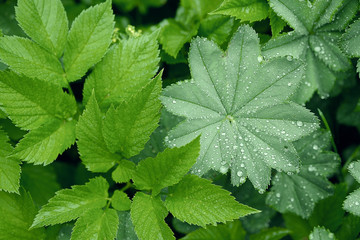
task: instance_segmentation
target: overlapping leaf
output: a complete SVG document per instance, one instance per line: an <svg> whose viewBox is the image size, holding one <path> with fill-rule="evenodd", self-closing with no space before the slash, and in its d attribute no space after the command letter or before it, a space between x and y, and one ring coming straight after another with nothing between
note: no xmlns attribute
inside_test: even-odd
<svg viewBox="0 0 360 240"><path fill-rule="evenodd" d="M298 170L299 158L291 142L314 131L319 125L314 115L304 108L288 101L297 88L302 79L303 71L303 66L301 62L281 58L268 62L259 63L260 48L257 36L253 29L247 26L243 26L234 34L226 54L212 42L205 39L198 38L192 41L189 57L191 72L193 80L183 82L167 87L164 91L162 101L166 108L174 114L187 118L168 134L168 145L173 147L186 144L201 133L201 146L200 155L193 169L194 173L201 175L212 169L226 173L230 167L232 178L232 184L237 185L244 182L247 176L256 188L264 192L270 182L270 169L274 168L288 172Z"/></svg>
<svg viewBox="0 0 360 240"><path fill-rule="evenodd" d="M105 179L100 177L89 180L89 182L84 185L77 185L72 187L72 189L63 189L57 192L55 196L49 200L49 203L42 207L38 214L36 216L32 225L32 228L35 228L48 225L52 225L69 221L73 220L81 216L88 211L92 209L100 209L106 205L106 199L108 195L108 189L109 185Z"/></svg>
<svg viewBox="0 0 360 240"><path fill-rule="evenodd" d="M60 0L19 0L16 9L16 18L24 32L42 47L45 48L59 58L62 54L64 50L68 31L68 20L63 6Z"/></svg>
<svg viewBox="0 0 360 240"><path fill-rule="evenodd" d="M357 189L348 196L344 202L344 209L358 216L360 216L360 189ZM352 163L350 164L348 168L351 174L355 179L356 181L360 183L360 161L356 161L358 162Z"/></svg>
<svg viewBox="0 0 360 240"><path fill-rule="evenodd" d="M10 143L8 142L9 140L5 132L0 129L0 190L3 190L9 192L14 192L18 193L19 186L20 172L20 164L19 160L12 158L8 157L10 153L11 153L13 149Z"/></svg>
<svg viewBox="0 0 360 240"><path fill-rule="evenodd" d="M302 165L298 174L288 175L285 173L277 173L273 180L273 186L267 197L267 203L282 213L287 212L293 212L305 218L309 217L314 207L316 202L332 194L332 184L325 178L334 172L340 161L337 154L327 151L330 147L330 134L325 131L318 131L308 136L303 138L294 143L295 148L299 153Z"/></svg>
<svg viewBox="0 0 360 240"><path fill-rule="evenodd" d="M341 35L340 31L344 30L347 24L355 14L358 7L358 1L326 0L320 0L313 3L309 1L294 0L270 0L270 5L274 11L293 27L294 31L273 39L266 43L262 50L265 57L270 58L289 55L302 60L306 63L306 78L302 82L298 91L294 98L298 103L303 103L310 99L316 89L321 97L327 97L334 85L336 78L335 72L348 70L351 66L348 59L336 44Z"/></svg>
<svg viewBox="0 0 360 240"><path fill-rule="evenodd" d="M134 226L131 220L130 213L127 211L121 211L123 212L118 212L119 218L119 224L117 234L117 239L136 240L138 240L138 238L135 232L134 227Z"/></svg>
<svg viewBox="0 0 360 240"><path fill-rule="evenodd" d="M86 72L89 68L101 60L110 44L114 25L114 16L111 7L111 1L107 0L105 3L101 3L82 12L74 21L69 32L65 48L63 60L67 79L71 82L80 79Z"/></svg>
<svg viewBox="0 0 360 240"><path fill-rule="evenodd" d="M309 236L309 240L336 240L336 239L335 235L328 230L324 228L320 227L315 227L312 232L311 232Z"/></svg>

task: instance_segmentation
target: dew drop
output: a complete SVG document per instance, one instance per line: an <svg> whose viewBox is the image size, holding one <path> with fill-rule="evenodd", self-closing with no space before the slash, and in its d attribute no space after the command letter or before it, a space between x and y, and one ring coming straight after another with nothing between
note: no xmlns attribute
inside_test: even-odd
<svg viewBox="0 0 360 240"><path fill-rule="evenodd" d="M298 122L297 120L296 125L300 127L303 126L303 122L299 121Z"/></svg>

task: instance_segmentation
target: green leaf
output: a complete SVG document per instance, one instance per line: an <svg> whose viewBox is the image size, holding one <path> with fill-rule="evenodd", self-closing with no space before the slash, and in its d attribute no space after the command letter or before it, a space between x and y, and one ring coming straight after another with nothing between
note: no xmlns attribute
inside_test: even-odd
<svg viewBox="0 0 360 240"><path fill-rule="evenodd" d="M28 190L37 206L41 206L47 203L50 198L54 196L55 192L59 190L60 186L57 181L57 177L53 166L52 165L44 167L45 166L37 166L29 164L23 164L21 168L22 173L21 174L21 186Z"/></svg>
<svg viewBox="0 0 360 240"><path fill-rule="evenodd" d="M124 211L122 212L118 212L119 220L118 230L117 233L117 239L134 240L138 240L138 238L135 232L133 223L132 222L130 217L130 213L128 211Z"/></svg>
<svg viewBox="0 0 360 240"><path fill-rule="evenodd" d="M5 132L0 129L0 190L3 190L8 192L12 192L19 193L19 186L20 172L21 172L19 163L20 164L19 160L13 158L9 158L8 156L12 151L13 149L10 143L9 144L9 139Z"/></svg>
<svg viewBox="0 0 360 240"><path fill-rule="evenodd" d="M360 57L360 43L359 45L360 39L360 33L359 35L360 29L360 19L359 19L352 24L350 26L342 36L341 41L342 50L348 55L352 57Z"/></svg>
<svg viewBox="0 0 360 240"><path fill-rule="evenodd" d="M65 48L63 61L66 74L68 81L72 82L81 78L89 68L101 60L110 44L114 25L114 16L111 7L111 1L107 0L105 3L101 3L82 12L73 22L69 32Z"/></svg>
<svg viewBox="0 0 360 240"><path fill-rule="evenodd" d="M219 224L216 226L208 226L205 228L200 228L194 231L187 235L183 238L180 239L184 240L217 240L221 239L232 240L245 240L246 231L242 228L241 223L239 220L234 220L236 221L228 222L225 224Z"/></svg>
<svg viewBox="0 0 360 240"><path fill-rule="evenodd" d="M43 125L54 121L63 120L71 120L77 110L77 106L74 97L63 92L60 88L53 84L38 80L21 76L9 71L0 72L0 108L4 110L12 121L19 127L23 129L30 130L35 129Z"/></svg>
<svg viewBox="0 0 360 240"><path fill-rule="evenodd" d="M287 213L282 215L285 221L285 227L291 231L290 236L295 240L300 240L307 239L312 229L307 220L294 214Z"/></svg>
<svg viewBox="0 0 360 240"><path fill-rule="evenodd" d="M288 235L291 231L287 229L277 227L273 227L273 228L264 229L260 232L256 234L250 236L250 240L279 240L283 238Z"/></svg>
<svg viewBox="0 0 360 240"><path fill-rule="evenodd" d="M38 214L37 214L31 227L35 228L47 225L52 225L62 223L73 220L81 216L88 211L92 209L101 208L106 205L106 199L108 196L108 189L109 185L105 179L101 177L96 178L92 179L84 185L78 185L72 186L72 189L63 189L57 192L55 196L49 200L49 203L42 207Z"/></svg>
<svg viewBox="0 0 360 240"><path fill-rule="evenodd" d="M126 193L122 192L123 191L116 190L113 195L112 198L111 203L113 208L119 211L125 211L130 210L130 208L131 202Z"/></svg>
<svg viewBox="0 0 360 240"><path fill-rule="evenodd" d="M191 38L197 34L198 29L198 25L185 26L183 23L176 21L172 19L168 19L163 22L163 24L159 40L162 45L162 46L166 53L175 58L176 58L179 52L184 45L186 43L191 40Z"/></svg>
<svg viewBox="0 0 360 240"><path fill-rule="evenodd" d="M309 240L336 240L336 239L335 235L326 229L322 227L315 227L313 231L311 232L309 236Z"/></svg>
<svg viewBox="0 0 360 240"><path fill-rule="evenodd" d="M81 216L79 218L76 222L72 232L71 239L72 240L95 239L93 240L113 239L116 237L117 231L117 227L119 223L119 219L117 213L114 209L107 209L103 210L99 209L91 209L85 213Z"/></svg>
<svg viewBox="0 0 360 240"><path fill-rule="evenodd" d="M226 16L215 15L211 15L207 17L202 21L198 31L199 36L202 36L214 41L215 42L219 45L221 45L225 43L229 38L234 26L234 19Z"/></svg>
<svg viewBox="0 0 360 240"><path fill-rule="evenodd" d="M159 60L159 54L158 45L156 40L158 33L155 32L150 35L146 34L136 38L131 37L126 40L121 40L117 46L111 47L101 62L97 64L94 70L85 81L84 90L84 102L87 102L91 95L94 88L95 95L100 107L103 111L107 110L111 104L117 104L125 101L129 101L130 97L136 93L149 82L149 81L156 73L158 69Z"/></svg>
<svg viewBox="0 0 360 240"><path fill-rule="evenodd" d="M284 28L287 25L285 21L280 18L272 9L269 9L269 16L271 29L272 35L273 37L277 37L279 34Z"/></svg>
<svg viewBox="0 0 360 240"><path fill-rule="evenodd" d="M336 233L336 237L339 239L356 239L356 238L360 232L360 217L355 216L351 214L350 214L344 218L342 222L343 223L339 229Z"/></svg>
<svg viewBox="0 0 360 240"><path fill-rule="evenodd" d="M232 176L232 183L236 185L245 182L247 175L256 188L264 192L270 181L270 169L274 168L288 172L297 170L299 163L298 156L291 142L315 130L319 124L314 115L304 108L287 101L296 90L303 74L303 65L297 61L280 58L269 62L259 63L260 57L259 41L254 30L245 25L240 27L231 39L227 53L222 52L213 42L198 38L192 41L189 57L190 67L193 80L180 82L166 88L161 99L169 112L188 118L169 132L167 145L174 147L184 145L201 133L201 146L200 155L193 169L193 173L201 175L212 169L226 173L230 167Z"/></svg>
<svg viewBox="0 0 360 240"><path fill-rule="evenodd" d="M37 209L34 204L29 193L22 188L20 190L20 195L7 193L0 191L0 239L3 240L16 239L37 240L41 240L45 238L45 233L44 228L29 230L29 228L37 211Z"/></svg>
<svg viewBox="0 0 360 240"><path fill-rule="evenodd" d="M66 81L64 77L64 73L60 61L56 57L48 52L32 41L28 39L14 36L5 36L0 38L0 57L1 61L8 65L11 69L18 73L20 73L32 78L38 78L44 81L51 82L60 86L66 87Z"/></svg>
<svg viewBox="0 0 360 240"><path fill-rule="evenodd" d="M118 164L117 168L113 171L112 176L113 180L118 183L123 183L127 182L134 177L136 166L134 163L128 160L121 160Z"/></svg>
<svg viewBox="0 0 360 240"><path fill-rule="evenodd" d="M200 19L207 15L210 12L214 10L219 7L220 3L224 0L181 0L180 5L186 9L190 9L196 13L196 14Z"/></svg>
<svg viewBox="0 0 360 240"><path fill-rule="evenodd" d="M344 209L349 212L355 215L360 216L360 189L358 189L348 195L345 201L344 202ZM360 183L360 161L358 161L350 164L348 168L350 173L354 177L356 181Z"/></svg>
<svg viewBox="0 0 360 240"><path fill-rule="evenodd" d="M337 44L341 35L340 32L325 28L331 22L341 16L335 13L341 13L341 0L331 0L333 1L320 0L313 3L309 1L291 0L270 0L270 5L274 11L294 28L295 30L277 38L274 38L265 44L263 48L264 56L268 58L275 58L288 55L298 58L306 63L305 78L301 83L297 93L293 99L299 103L304 103L309 100L316 89L322 98L327 98L334 85L336 79L335 72L345 71L351 68L350 61L340 49ZM352 18L352 16L346 16L346 18Z"/></svg>
<svg viewBox="0 0 360 240"><path fill-rule="evenodd" d="M218 222L225 222L258 212L257 210L237 202L233 196L230 196L230 192L223 189L219 186L212 184L209 180L203 179L195 175L187 175L176 185L169 189L169 194L165 202L166 207L174 216L180 220L191 224L195 224L204 227L208 224L212 224L214 225Z"/></svg>
<svg viewBox="0 0 360 240"><path fill-rule="evenodd" d="M37 165L41 164L46 165L51 163L62 153L72 145L75 141L75 131L76 121L67 121L55 120L43 125L38 128L31 131L24 136L16 146L11 156L19 158L29 163L33 163Z"/></svg>
<svg viewBox="0 0 360 240"><path fill-rule="evenodd" d="M96 172L107 172L114 165L116 161L120 159L118 155L113 153L108 149L103 136L103 115L100 110L96 99L94 94L92 94L89 100L83 113L80 117L76 127L77 144L81 160L84 163L88 170Z"/></svg>
<svg viewBox="0 0 360 240"><path fill-rule="evenodd" d="M46 0L20 0L17 7L15 8L16 12L16 18L25 33L41 46L59 58L62 54L64 50L67 37L68 27L68 20L63 6L60 0L54 0L50 1Z"/></svg>
<svg viewBox="0 0 360 240"><path fill-rule="evenodd" d="M305 218L309 217L314 207L316 202L331 195L333 191L331 183L325 178L335 172L340 160L337 154L327 151L330 147L330 134L325 131L318 131L293 143L300 156L302 165L298 174L288 175L285 173L277 173L273 180L273 186L267 197L267 204L273 207L281 213L288 212L293 212Z"/></svg>
<svg viewBox="0 0 360 240"><path fill-rule="evenodd" d="M135 174L133 178L134 183L138 189L152 190L153 196L159 194L161 190L166 187L171 186L179 182L183 177L190 169L196 161L197 156L198 157L200 146L198 137L195 140L184 146L179 148L167 149L163 152L159 153L155 158L148 158L139 162Z"/></svg>
<svg viewBox="0 0 360 240"><path fill-rule="evenodd" d="M164 219L168 214L168 212L160 199L143 193L139 191L135 196L132 201L131 210L131 218L133 223L135 227L135 231L139 239L156 240L168 240L175 239L171 230L169 226L165 223Z"/></svg>
<svg viewBox="0 0 360 240"><path fill-rule="evenodd" d="M266 0L225 0L218 8L214 10L211 14L220 14L232 16L242 21L246 21L253 22L262 20L268 17L269 8L268 4Z"/></svg>
<svg viewBox="0 0 360 240"><path fill-rule="evenodd" d="M114 153L117 152L126 158L129 158L136 155L143 149L151 134L158 126L160 115L161 102L160 102L159 98L161 91L161 77L162 73L161 73L150 82L139 92L126 101L121 102L116 109L113 106L109 108L104 120L103 129L104 139L106 144L110 151Z"/></svg>
<svg viewBox="0 0 360 240"><path fill-rule="evenodd" d="M167 0L143 0L139 1L127 0L114 0L114 3L122 8L123 10L128 12L132 10L137 7L142 14L147 13L149 7L159 7L165 4Z"/></svg>

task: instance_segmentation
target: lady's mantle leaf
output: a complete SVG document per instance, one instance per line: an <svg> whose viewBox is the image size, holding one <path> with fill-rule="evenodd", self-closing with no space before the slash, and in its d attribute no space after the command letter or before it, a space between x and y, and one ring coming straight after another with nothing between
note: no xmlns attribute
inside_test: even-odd
<svg viewBox="0 0 360 240"><path fill-rule="evenodd" d="M308 218L314 208L316 202L329 196L333 192L331 183L325 178L335 171L340 161L340 160L337 154L327 151L330 147L330 133L323 131L318 131L293 143L300 156L302 165L298 174L288 175L285 173L277 173L273 180L273 186L267 197L267 203L282 213L287 212L293 212L305 218Z"/></svg>
<svg viewBox="0 0 360 240"><path fill-rule="evenodd" d="M200 145L198 138L193 141L185 146L179 148L167 149L163 152L159 153L155 158L148 158L140 162L137 167L133 179L135 185L140 189L152 190L152 194L155 196L164 188L175 184L179 182L182 178L190 169L194 164L199 154Z"/></svg>
<svg viewBox="0 0 360 240"><path fill-rule="evenodd" d="M164 206L161 200L155 197L138 192L133 199L131 207L131 218L133 223L135 227L135 231L139 239L156 240L170 240L175 239L171 230L169 226L165 223L164 219L168 214L168 212Z"/></svg>
<svg viewBox="0 0 360 240"><path fill-rule="evenodd" d="M355 215L360 216L360 189L357 189L357 190L351 193L344 202L344 208L345 210L350 212ZM356 161L358 162L352 163L350 164L348 168L351 174L356 180L356 181L360 183L360 161Z"/></svg>
<svg viewBox="0 0 360 240"><path fill-rule="evenodd" d="M8 141L9 141L9 139L5 132L0 129L0 190L19 193L18 191L19 187L20 171L20 161L16 159L12 158L7 157L11 152L13 149L11 145Z"/></svg>
<svg viewBox="0 0 360 240"><path fill-rule="evenodd" d="M360 57L360 19L358 20L352 24L350 26L343 35L341 39L341 45L344 52L348 55L352 57Z"/></svg>
<svg viewBox="0 0 360 240"><path fill-rule="evenodd" d="M234 197L229 194L231 193L218 186L213 184L208 180L199 177L195 175L187 175L176 185L169 189L169 195L166 199L165 204L166 208L178 219L187 223L199 225L203 227L208 224L212 224L214 225L219 222L225 222L258 212L257 210L237 202Z"/></svg>
<svg viewBox="0 0 360 240"><path fill-rule="evenodd" d="M106 210L98 209L92 209L83 214L76 222L71 235L71 240L81 240L88 239L97 240L114 239L116 236L119 219L117 213L114 209L104 209Z"/></svg>
<svg viewBox="0 0 360 240"><path fill-rule="evenodd" d="M108 189L109 185L105 179L101 177L96 178L92 179L84 185L77 185L72 187L72 189L65 189L58 191L54 197L49 200L49 203L42 207L38 214L37 214L31 227L35 228L48 225L52 225L62 223L73 220L81 216L89 210L98 208L99 209L106 205L106 199L108 196Z"/></svg>
<svg viewBox="0 0 360 240"><path fill-rule="evenodd" d="M247 176L256 188L262 191L266 189L270 181L270 169L274 168L285 171L297 171L299 163L299 158L291 142L314 131L318 126L318 121L315 116L306 109L293 103L287 102L288 98L295 92L303 74L303 65L296 60L282 58L260 64L261 60L259 42L255 31L248 26L242 26L234 35L225 54L214 42L199 38L192 41L189 57L190 66L193 80L183 82L167 87L164 91L162 101L168 110L187 119L172 130L168 136L168 145L173 147L186 144L201 133L201 146L200 155L193 169L194 173L201 175L210 169L214 169L226 173L230 167L232 176L232 184L237 185L244 182Z"/></svg>
<svg viewBox="0 0 360 240"><path fill-rule="evenodd" d="M328 230L322 227L315 227L312 232L311 232L309 236L309 240L335 240L337 239L333 233L332 233Z"/></svg>

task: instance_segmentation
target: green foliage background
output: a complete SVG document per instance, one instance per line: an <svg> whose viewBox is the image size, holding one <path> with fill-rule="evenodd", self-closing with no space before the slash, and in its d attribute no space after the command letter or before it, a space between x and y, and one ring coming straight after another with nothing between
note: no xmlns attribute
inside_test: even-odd
<svg viewBox="0 0 360 240"><path fill-rule="evenodd" d="M284 239L345 240L360 239L360 4L358 0L66 0L0 0L0 239L194 239L271 240Z"/></svg>

